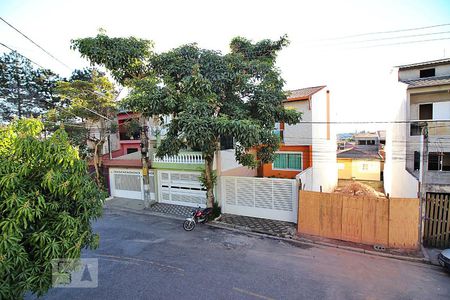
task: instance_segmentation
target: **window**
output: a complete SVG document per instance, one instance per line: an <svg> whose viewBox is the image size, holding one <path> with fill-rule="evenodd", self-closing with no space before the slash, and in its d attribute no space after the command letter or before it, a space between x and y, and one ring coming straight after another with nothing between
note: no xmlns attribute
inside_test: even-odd
<svg viewBox="0 0 450 300"><path fill-rule="evenodd" d="M368 164L367 163L363 163L362 166L362 171L368 171Z"/></svg>
<svg viewBox="0 0 450 300"><path fill-rule="evenodd" d="M428 170L439 170L439 153L430 152L428 158Z"/></svg>
<svg viewBox="0 0 450 300"><path fill-rule="evenodd" d="M429 152L428 170L443 171L450 171L450 152L439 152L441 153L435 152Z"/></svg>
<svg viewBox="0 0 450 300"><path fill-rule="evenodd" d="M234 136L221 136L220 139L220 149L223 150L232 149L234 148L233 137Z"/></svg>
<svg viewBox="0 0 450 300"><path fill-rule="evenodd" d="M410 124L410 136L415 136L422 135L422 130L424 126L423 122L414 122Z"/></svg>
<svg viewBox="0 0 450 300"><path fill-rule="evenodd" d="M432 120L433 118L433 104L420 104L419 107L419 120Z"/></svg>
<svg viewBox="0 0 450 300"><path fill-rule="evenodd" d="M276 124L275 122L275 127L273 131L273 134L277 135L282 143L284 142L284 123L282 122L277 122Z"/></svg>
<svg viewBox="0 0 450 300"><path fill-rule="evenodd" d="M273 169L295 170L297 170L301 171L302 169L302 153L277 153L273 162Z"/></svg>
<svg viewBox="0 0 450 300"><path fill-rule="evenodd" d="M435 68L428 68L430 69L426 69L420 70L420 78L433 77L435 76Z"/></svg>
<svg viewBox="0 0 450 300"><path fill-rule="evenodd" d="M420 170L420 152L416 151L414 151L414 171L416 170Z"/></svg>
<svg viewBox="0 0 450 300"><path fill-rule="evenodd" d="M136 148L127 148L127 154L130 154L138 151L138 149Z"/></svg>
<svg viewBox="0 0 450 300"><path fill-rule="evenodd" d="M443 153L442 154L442 171L450 171L450 152L445 152Z"/></svg>
<svg viewBox="0 0 450 300"><path fill-rule="evenodd" d="M358 145L366 145L367 143L367 141L365 140L359 140L358 143Z"/></svg>

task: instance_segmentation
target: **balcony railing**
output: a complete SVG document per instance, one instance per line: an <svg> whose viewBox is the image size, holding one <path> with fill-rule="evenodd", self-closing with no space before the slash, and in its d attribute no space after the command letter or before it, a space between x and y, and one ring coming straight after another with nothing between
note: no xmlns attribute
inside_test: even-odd
<svg viewBox="0 0 450 300"><path fill-rule="evenodd" d="M157 157L156 158L156 154L153 154L153 162L160 163L170 163L191 164L204 164L204 160L202 154L200 153L179 153L178 155L174 156L165 156L161 158Z"/></svg>

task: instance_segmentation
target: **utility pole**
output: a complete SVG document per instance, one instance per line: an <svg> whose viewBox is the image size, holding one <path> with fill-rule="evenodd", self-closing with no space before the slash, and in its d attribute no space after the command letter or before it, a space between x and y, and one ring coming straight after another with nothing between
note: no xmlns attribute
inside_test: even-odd
<svg viewBox="0 0 450 300"><path fill-rule="evenodd" d="M420 215L419 225L419 239L421 245L423 242L423 235L424 221L426 217L425 214L425 210L423 206L426 204L426 180L428 164L428 124L429 123L425 122L422 128L422 150L420 170L419 181L420 179L420 210L419 217Z"/></svg>
<svg viewBox="0 0 450 300"><path fill-rule="evenodd" d="M144 207L149 209L151 199L150 198L150 191L149 168L149 164L148 151L149 145L147 133L147 128L145 120L145 117L141 116L140 118L141 128L140 136L141 142L140 144L141 148L142 173L143 178L144 194L143 192Z"/></svg>

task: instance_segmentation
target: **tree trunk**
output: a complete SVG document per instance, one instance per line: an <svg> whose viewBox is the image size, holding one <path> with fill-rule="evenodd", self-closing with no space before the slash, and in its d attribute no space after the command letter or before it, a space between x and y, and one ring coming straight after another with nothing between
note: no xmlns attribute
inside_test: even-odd
<svg viewBox="0 0 450 300"><path fill-rule="evenodd" d="M206 191L207 197L207 207L213 207L214 202L214 200L215 202L213 188L214 190L213 170L213 156L206 156L205 159L205 180L207 192Z"/></svg>
<svg viewBox="0 0 450 300"><path fill-rule="evenodd" d="M102 141L95 143L94 150L94 155L93 159L94 161L94 166L96 175L95 180L98 186L98 187L102 187L100 172L99 168L101 163L100 156L99 152L103 145L104 141L100 140Z"/></svg>

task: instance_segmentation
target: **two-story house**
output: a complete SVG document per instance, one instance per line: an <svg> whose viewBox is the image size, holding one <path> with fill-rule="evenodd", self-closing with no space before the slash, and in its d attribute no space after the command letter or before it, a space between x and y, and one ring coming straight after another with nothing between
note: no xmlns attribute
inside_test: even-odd
<svg viewBox="0 0 450 300"><path fill-rule="evenodd" d="M386 163L390 168L388 177L390 181L385 184L385 189L394 196L417 196L419 182L427 193L450 193L450 59L437 60L398 66L398 85L395 91L397 99L397 108L398 112L397 119L400 123L391 125L391 130L387 133L386 150ZM400 171L399 165L407 172ZM406 122L400 125L401 121Z"/></svg>
<svg viewBox="0 0 450 300"><path fill-rule="evenodd" d="M269 164L264 164L258 171L258 175L264 177L289 178L297 178L300 182L301 188L316 191L330 191L334 189L337 184L336 143L336 137L333 126L330 122L332 117L332 105L330 101L330 91L324 86L319 86L299 89L290 91L288 97L283 103L285 108L290 109L294 109L302 113L302 119L300 123L294 125L278 124L276 130L280 137L281 144L274 161Z"/></svg>

